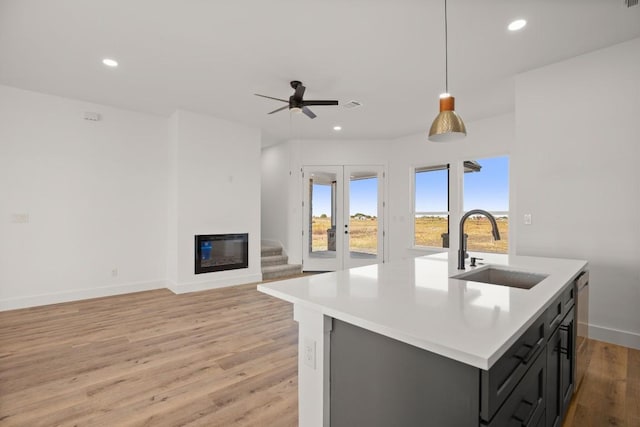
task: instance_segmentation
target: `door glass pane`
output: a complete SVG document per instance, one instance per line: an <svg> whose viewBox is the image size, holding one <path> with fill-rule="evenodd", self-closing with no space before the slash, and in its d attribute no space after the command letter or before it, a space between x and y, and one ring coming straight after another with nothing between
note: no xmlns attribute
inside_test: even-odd
<svg viewBox="0 0 640 427"><path fill-rule="evenodd" d="M357 172L350 177L349 192L349 255L352 258L367 259L376 259L378 252L378 177L376 172Z"/></svg>
<svg viewBox="0 0 640 427"><path fill-rule="evenodd" d="M308 248L310 257L325 258L336 258L336 226L335 221L336 215L336 175L331 173L321 173L317 172L311 174L309 181L309 224L310 228L309 233Z"/></svg>

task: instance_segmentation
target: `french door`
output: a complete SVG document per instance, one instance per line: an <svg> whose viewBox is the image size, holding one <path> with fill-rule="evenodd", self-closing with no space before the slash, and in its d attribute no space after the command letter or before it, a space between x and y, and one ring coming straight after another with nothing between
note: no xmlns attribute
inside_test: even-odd
<svg viewBox="0 0 640 427"><path fill-rule="evenodd" d="M333 271L365 265L383 262L383 192L384 168L379 165L371 166L303 166L303 270L308 271Z"/></svg>

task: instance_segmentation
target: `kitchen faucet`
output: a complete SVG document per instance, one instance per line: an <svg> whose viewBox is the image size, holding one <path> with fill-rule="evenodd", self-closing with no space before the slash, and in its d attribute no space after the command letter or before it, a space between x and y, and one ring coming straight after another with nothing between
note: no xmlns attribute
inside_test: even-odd
<svg viewBox="0 0 640 427"><path fill-rule="evenodd" d="M495 218L487 211L478 209L474 209L464 214L460 220L459 229L459 239L458 262L458 270L465 270L466 246L466 241L464 233L464 223L470 216L475 215L483 215L487 217L491 223L492 227L492 233L495 240L500 240L500 236L497 224Z"/></svg>

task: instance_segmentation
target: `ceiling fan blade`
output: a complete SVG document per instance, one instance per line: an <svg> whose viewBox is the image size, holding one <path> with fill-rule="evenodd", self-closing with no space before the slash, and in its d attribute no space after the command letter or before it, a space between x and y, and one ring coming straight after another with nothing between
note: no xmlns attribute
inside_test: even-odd
<svg viewBox="0 0 640 427"><path fill-rule="evenodd" d="M304 100L302 105L314 105L323 106L338 105L338 101L336 100Z"/></svg>
<svg viewBox="0 0 640 427"><path fill-rule="evenodd" d="M317 117L310 109L305 106L302 108L302 112L310 118L313 119Z"/></svg>
<svg viewBox="0 0 640 427"><path fill-rule="evenodd" d="M272 114L283 110L289 108L289 106L287 105L272 111L267 114Z"/></svg>
<svg viewBox="0 0 640 427"><path fill-rule="evenodd" d="M270 99L276 100L287 103L290 101L282 99L269 96L259 94L255 94L253 95L257 96Z"/></svg>

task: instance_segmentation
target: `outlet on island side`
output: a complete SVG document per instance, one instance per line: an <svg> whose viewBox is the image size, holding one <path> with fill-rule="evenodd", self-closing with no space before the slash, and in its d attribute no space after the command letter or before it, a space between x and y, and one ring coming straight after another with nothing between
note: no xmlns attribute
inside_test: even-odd
<svg viewBox="0 0 640 427"><path fill-rule="evenodd" d="M526 214L524 214L524 224L527 225L531 225L532 223L532 214L528 213Z"/></svg>
<svg viewBox="0 0 640 427"><path fill-rule="evenodd" d="M111 270L111 276L115 278L116 277L118 276L118 268L116 267Z"/></svg>
<svg viewBox="0 0 640 427"><path fill-rule="evenodd" d="M316 368L316 341L310 338L304 338L303 355L303 360L305 365L315 370Z"/></svg>

